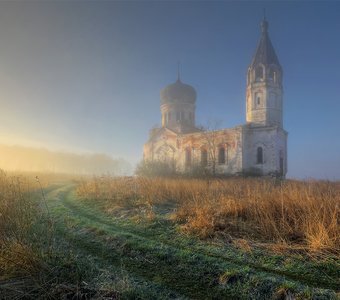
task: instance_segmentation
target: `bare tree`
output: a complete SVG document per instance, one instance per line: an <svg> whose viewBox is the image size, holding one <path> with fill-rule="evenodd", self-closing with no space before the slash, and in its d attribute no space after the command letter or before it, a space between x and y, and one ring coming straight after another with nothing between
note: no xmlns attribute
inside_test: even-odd
<svg viewBox="0 0 340 300"><path fill-rule="evenodd" d="M211 165L212 171L212 175L215 176L216 174L216 166L218 158L218 150L217 152L218 144L218 129L220 126L222 122L219 120L208 120L207 125L208 126L203 126L199 127L203 130L202 133L203 137L206 144L208 155L208 165Z"/></svg>

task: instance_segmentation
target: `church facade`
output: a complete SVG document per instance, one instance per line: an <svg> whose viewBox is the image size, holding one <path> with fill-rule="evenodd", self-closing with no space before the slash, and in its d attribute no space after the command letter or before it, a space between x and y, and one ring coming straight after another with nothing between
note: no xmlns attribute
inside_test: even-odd
<svg viewBox="0 0 340 300"><path fill-rule="evenodd" d="M203 130L195 126L196 92L194 88L182 82L179 77L176 82L165 87L160 93L161 103L160 109L161 113L162 127L151 129L149 139L144 146L144 161L164 161L179 172L189 172L198 167L214 174L248 174L285 176L287 172L287 133L283 128L283 89L282 84L283 74L282 69L268 34L268 22L264 19L261 23L261 36L257 48L247 72L246 105L246 124L240 125L233 128L214 130Z"/></svg>

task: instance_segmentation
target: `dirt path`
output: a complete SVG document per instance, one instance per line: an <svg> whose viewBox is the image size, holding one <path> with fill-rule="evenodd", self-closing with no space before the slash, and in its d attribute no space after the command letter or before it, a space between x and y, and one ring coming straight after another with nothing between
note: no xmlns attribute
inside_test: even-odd
<svg viewBox="0 0 340 300"><path fill-rule="evenodd" d="M334 294L331 290L335 290L339 283L339 269L326 268L322 269L320 265L307 263L294 268L294 262L289 265L279 257L269 257L260 253L245 253L233 248L223 248L181 236L170 226L161 220L149 227L138 226L123 220L117 220L91 207L76 199L74 191L74 184L56 186L48 191L46 195L48 203L55 219L58 236L67 242L74 251L81 251L93 259L105 269L105 266L122 269L139 282L145 283L150 289L154 289L156 294L158 289L169 298L214 299L270 299L283 288L286 294L291 289L302 295L310 293L325 295L329 295L328 300Z"/></svg>

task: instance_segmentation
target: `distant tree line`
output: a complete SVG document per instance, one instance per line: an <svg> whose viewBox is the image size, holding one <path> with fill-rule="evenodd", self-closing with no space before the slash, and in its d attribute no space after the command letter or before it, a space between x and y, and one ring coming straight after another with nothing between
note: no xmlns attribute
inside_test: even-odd
<svg viewBox="0 0 340 300"><path fill-rule="evenodd" d="M132 167L128 162L122 159L114 159L105 154L81 154L66 152L49 151L51 150L19 146L0 145L0 168L5 170L14 171L52 172L59 173L82 174L100 174L107 173L113 175L128 175L132 173Z"/></svg>

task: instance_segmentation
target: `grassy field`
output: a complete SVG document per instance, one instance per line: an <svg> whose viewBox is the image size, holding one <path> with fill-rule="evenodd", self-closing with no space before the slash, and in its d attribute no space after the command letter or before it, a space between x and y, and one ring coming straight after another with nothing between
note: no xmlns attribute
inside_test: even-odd
<svg viewBox="0 0 340 300"><path fill-rule="evenodd" d="M39 184L24 191L16 185L17 194L0 199L0 228L6 224L7 231L1 230L0 279L0 299L7 299L337 299L340 285L339 240L339 219L340 187L338 183L324 182L279 182L264 180L245 179L211 180L124 178L104 177L76 180L46 180L42 185L42 192ZM13 178L8 181L3 179L1 188L13 190ZM10 217L3 219L4 213Z"/></svg>

